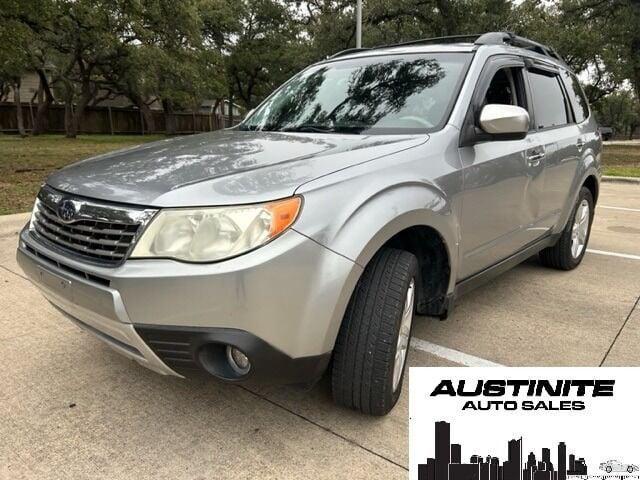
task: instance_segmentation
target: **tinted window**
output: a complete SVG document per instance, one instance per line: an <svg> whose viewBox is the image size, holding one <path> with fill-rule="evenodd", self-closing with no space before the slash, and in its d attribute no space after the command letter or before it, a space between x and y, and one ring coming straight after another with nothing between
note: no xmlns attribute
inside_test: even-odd
<svg viewBox="0 0 640 480"><path fill-rule="evenodd" d="M557 75L544 73L535 71L529 71L529 77L532 91L535 120L538 128L547 128L567 124L568 120L564 94L558 81Z"/></svg>
<svg viewBox="0 0 640 480"><path fill-rule="evenodd" d="M449 108L456 95L471 54L442 54L368 57L335 61L313 66L294 77L256 110L239 128L249 130L355 133L419 133L439 128L446 120Z"/></svg>
<svg viewBox="0 0 640 480"><path fill-rule="evenodd" d="M504 68L498 71L493 77L485 95L484 104L502 104L518 106L527 109L522 78L522 69L513 67L511 68Z"/></svg>
<svg viewBox="0 0 640 480"><path fill-rule="evenodd" d="M572 74L566 71L562 71L562 75L576 119L576 123L580 123L589 117L589 109L587 100L581 87L576 77Z"/></svg>

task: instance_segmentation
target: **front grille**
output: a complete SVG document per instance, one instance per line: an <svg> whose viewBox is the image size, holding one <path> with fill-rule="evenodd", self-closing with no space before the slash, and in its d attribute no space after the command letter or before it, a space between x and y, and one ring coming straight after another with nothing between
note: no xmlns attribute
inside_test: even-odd
<svg viewBox="0 0 640 480"><path fill-rule="evenodd" d="M62 247L84 255L103 260L114 261L122 261L127 253L140 226L139 224L117 224L83 220L70 224L66 224L59 221L56 213L47 206L41 203L34 222L35 227L39 234Z"/></svg>
<svg viewBox="0 0 640 480"><path fill-rule="evenodd" d="M144 224L152 215L153 211L133 209L105 204L100 204L60 193L45 186L38 196L32 226L32 232L57 248L81 257L83 259L107 265L116 265L122 263L130 252ZM75 215L70 221L63 221L58 214L58 206L62 200L69 201L74 205Z"/></svg>

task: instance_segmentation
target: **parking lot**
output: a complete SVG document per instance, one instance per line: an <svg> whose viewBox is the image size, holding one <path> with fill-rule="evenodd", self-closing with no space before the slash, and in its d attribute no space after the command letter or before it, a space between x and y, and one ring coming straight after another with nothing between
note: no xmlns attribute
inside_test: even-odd
<svg viewBox="0 0 640 480"><path fill-rule="evenodd" d="M162 377L124 358L61 317L22 275L14 259L18 231L27 219L25 215L12 215L0 219L0 478L264 478L406 478L408 463L408 386L394 411L386 418L370 418L333 406L326 379L309 392L291 387L241 387L204 379L190 380ZM569 272L552 271L531 260L460 299L447 321L418 317L409 361L411 366L483 365L532 366L639 366L640 360L640 184L603 183L588 253L579 269Z"/></svg>

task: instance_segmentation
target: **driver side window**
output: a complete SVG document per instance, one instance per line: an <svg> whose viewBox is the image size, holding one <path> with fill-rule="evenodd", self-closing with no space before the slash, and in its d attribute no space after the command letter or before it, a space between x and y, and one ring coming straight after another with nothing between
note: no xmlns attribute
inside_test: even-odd
<svg viewBox="0 0 640 480"><path fill-rule="evenodd" d="M483 106L487 104L500 104L518 106L527 109L526 96L524 86L524 80L522 68L513 67L509 68L504 68L497 71L491 81L483 102Z"/></svg>

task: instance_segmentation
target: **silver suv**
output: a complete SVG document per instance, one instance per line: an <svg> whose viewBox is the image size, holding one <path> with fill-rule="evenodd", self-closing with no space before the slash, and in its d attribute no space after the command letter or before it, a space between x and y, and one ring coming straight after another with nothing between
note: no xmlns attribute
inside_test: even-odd
<svg viewBox="0 0 640 480"><path fill-rule="evenodd" d="M272 94L237 127L224 131L164 140L82 161L52 174L38 195L30 223L22 230L17 257L26 274L61 312L121 353L162 374L185 376L200 370L224 380L311 384L329 369L335 402L376 416L389 412L400 395L414 313L445 318L459 295L539 252L541 263L564 271L575 268L584 256L599 190L601 142L596 124L575 76L551 48L501 31L472 37L423 40L407 44L342 52L299 73Z"/></svg>

